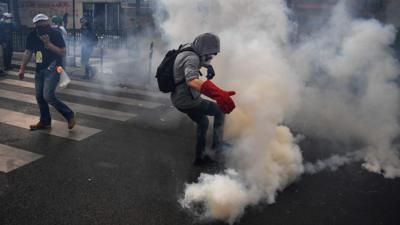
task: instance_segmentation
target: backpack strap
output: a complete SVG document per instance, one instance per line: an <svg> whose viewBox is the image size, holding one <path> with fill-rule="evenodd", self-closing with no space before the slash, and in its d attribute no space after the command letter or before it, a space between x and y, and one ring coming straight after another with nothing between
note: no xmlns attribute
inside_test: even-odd
<svg viewBox="0 0 400 225"><path fill-rule="evenodd" d="M191 51L195 53L197 56L197 54L193 48L189 46L190 47L181 48L184 46L180 45L178 49L178 51L179 53L187 51Z"/></svg>
<svg viewBox="0 0 400 225"><path fill-rule="evenodd" d="M181 44L178 49L178 54L186 51L191 51L195 53L197 56L197 54L192 47L188 46L190 47L181 48L184 46ZM177 86L186 82L185 77L184 79L176 83L175 82L175 86Z"/></svg>

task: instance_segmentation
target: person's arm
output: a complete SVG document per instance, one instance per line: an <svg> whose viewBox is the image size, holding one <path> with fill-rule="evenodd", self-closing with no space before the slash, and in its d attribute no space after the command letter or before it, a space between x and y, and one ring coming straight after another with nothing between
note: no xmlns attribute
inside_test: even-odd
<svg viewBox="0 0 400 225"><path fill-rule="evenodd" d="M26 49L23 56L22 62L18 75L20 80L24 79L24 77L25 69L27 65L31 59L32 55L32 51L27 49Z"/></svg>
<svg viewBox="0 0 400 225"><path fill-rule="evenodd" d="M226 91L221 89L212 82L211 80L203 81L199 78L198 71L198 67L195 67L198 65L196 60L188 61L185 65L185 74L187 81L188 86L197 90L202 94L211 98L215 100L222 111L227 114L231 112L235 108L235 104L230 96L235 95L235 91Z"/></svg>
<svg viewBox="0 0 400 225"><path fill-rule="evenodd" d="M190 87L195 89L199 91L201 90L201 87L203 84L205 82L199 79L193 79L189 81L188 80L187 85Z"/></svg>
<svg viewBox="0 0 400 225"><path fill-rule="evenodd" d="M202 86L203 82L201 79L199 79L201 75L199 71L200 64L200 60L198 56L194 55L190 55L183 59L184 60L183 64L186 83L188 86L197 90L200 91Z"/></svg>
<svg viewBox="0 0 400 225"><path fill-rule="evenodd" d="M187 85L193 88L194 88L199 91L201 90L201 86L205 82L199 79L194 79L188 82L187 81ZM206 66L207 70L207 79L210 80L215 76L215 73L213 68L210 64L209 66Z"/></svg>
<svg viewBox="0 0 400 225"><path fill-rule="evenodd" d="M53 44L50 40L49 36L47 35L42 35L44 36L40 36L40 38L43 42L45 47L46 48L50 50L55 53L61 57L65 57L66 55L66 49L65 47L61 48Z"/></svg>

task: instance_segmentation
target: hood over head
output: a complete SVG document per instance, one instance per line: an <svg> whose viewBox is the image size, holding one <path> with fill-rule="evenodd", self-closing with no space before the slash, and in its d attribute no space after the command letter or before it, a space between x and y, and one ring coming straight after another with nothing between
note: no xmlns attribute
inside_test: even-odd
<svg viewBox="0 0 400 225"><path fill-rule="evenodd" d="M220 42L219 37L214 34L210 33L205 33L196 37L192 44L193 49L195 50L197 54L201 56L213 54L216 54L220 52Z"/></svg>

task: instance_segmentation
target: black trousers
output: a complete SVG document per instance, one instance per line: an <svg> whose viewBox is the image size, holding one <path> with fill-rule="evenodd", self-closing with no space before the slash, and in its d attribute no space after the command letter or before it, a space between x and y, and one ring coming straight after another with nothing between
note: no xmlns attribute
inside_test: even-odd
<svg viewBox="0 0 400 225"><path fill-rule="evenodd" d="M213 139L212 148L216 150L222 142L223 136L223 129L225 118L225 116L216 103L208 100L203 100L200 104L195 107L187 109L177 109L188 115L190 119L194 121L197 125L196 138L196 159L201 159L204 155L206 143L206 137L209 124L209 120L208 120L207 116L214 116L213 133Z"/></svg>
<svg viewBox="0 0 400 225"><path fill-rule="evenodd" d="M1 72L5 69L4 66L4 57L3 50L4 52L3 46L3 44L2 46L0 42L0 72ZM1 73L0 75L2 75Z"/></svg>
<svg viewBox="0 0 400 225"><path fill-rule="evenodd" d="M4 65L5 69L11 69L12 61L13 50L12 41L7 41L6 46L3 50Z"/></svg>

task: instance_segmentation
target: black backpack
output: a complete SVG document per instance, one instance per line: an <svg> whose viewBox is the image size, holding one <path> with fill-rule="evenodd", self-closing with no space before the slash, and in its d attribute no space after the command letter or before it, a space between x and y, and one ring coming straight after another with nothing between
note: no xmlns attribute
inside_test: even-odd
<svg viewBox="0 0 400 225"><path fill-rule="evenodd" d="M174 74L174 63L176 58L179 53L186 51L194 51L192 47L181 48L183 47L181 46L177 49L169 50L160 64L157 69L156 76L155 76L157 80L159 89L160 91L165 93L172 92L174 91L176 86L185 82L185 79L177 83L175 83Z"/></svg>

